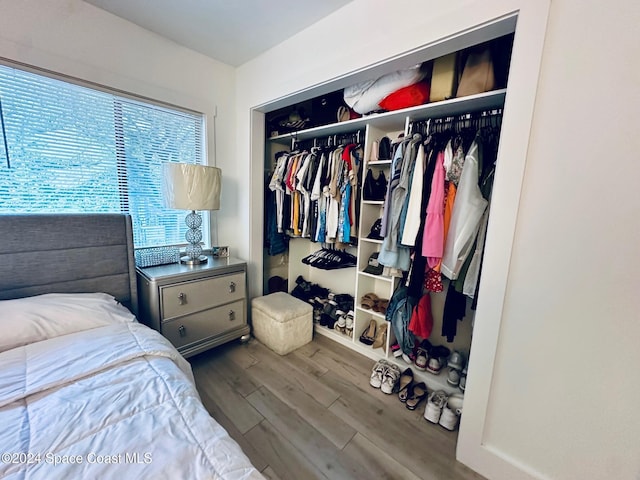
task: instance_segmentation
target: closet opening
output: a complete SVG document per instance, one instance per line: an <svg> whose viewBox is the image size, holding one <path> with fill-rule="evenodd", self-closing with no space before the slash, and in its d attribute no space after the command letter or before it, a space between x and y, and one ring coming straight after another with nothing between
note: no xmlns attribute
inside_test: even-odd
<svg viewBox="0 0 640 480"><path fill-rule="evenodd" d="M412 367L431 390L443 390L449 394L465 390L466 362L469 357L494 172L514 38L515 16L479 30L474 30L406 56L414 64L342 88L299 99L299 95L286 104L280 101L265 107L264 218L263 294L284 290L314 305L315 333L326 336L373 359L394 362L401 368ZM409 316L418 305L429 314L414 325L399 324L387 310L396 298L408 298ZM465 175L460 197L456 195L467 158L474 171ZM430 219L446 215L446 229L453 227L451 238L444 234L442 220L437 225ZM428 351L438 348L441 354L437 360ZM434 204L441 210L427 214ZM434 227L441 237L434 241Z"/></svg>
<svg viewBox="0 0 640 480"><path fill-rule="evenodd" d="M457 458L478 471L498 471L505 461L486 445L485 430L491 387L508 278L510 253L513 247L517 216L541 60L549 3L537 5L522 4L520 10L497 7L491 12L503 15L391 58L382 59L371 66L253 107L253 126L260 115L260 129L253 128L252 166L264 165L267 173L276 150L291 150L291 136L296 141L349 132L364 126L363 162L381 162L370 158L374 140L387 136L392 140L400 133L408 134L410 128L422 128L416 122L459 117L469 114L490 115L502 109L505 116L501 128L496 179L493 190L483 267L482 284L476 325L473 332L473 388L465 393L465 419L458 442ZM507 83L504 87L460 98L453 98L395 111L381 112L338 122L323 125L311 126L311 116L303 129L292 132L270 129L269 122L285 114L310 101L364 81L369 80L512 34L514 59L509 64ZM367 214L363 209L358 224L357 266L353 270L354 307L362 304L364 288L381 299L380 293L395 291L393 283L365 270L371 265L375 273L376 266L365 248L375 254L383 241L375 239L373 211L382 206L366 202L361 198L360 206L369 210ZM379 325L384 321L372 308L362 308L362 322L355 318L356 327L350 337L340 332L330 332L327 336L373 359L391 358L390 346L395 339L392 329L387 328L386 350L363 346L359 340L361 333L356 330L367 325L367 314ZM267 257L261 263L255 240L251 245L252 259L263 273L265 293L270 272ZM295 246L288 250L289 255L279 264L281 271L288 274ZM328 273L329 278L348 275L348 269ZM315 275L306 264L295 262L306 272ZM302 247L303 259L314 252L308 248ZM289 240L291 246L306 240L295 238ZM391 166L371 164L372 168L387 169ZM480 17L476 15L466 24L471 25ZM363 227L366 214L372 223ZM252 185L258 186L257 176L252 176ZM261 136L264 150L257 149ZM347 282L339 280L339 286L348 286ZM321 324L315 333L323 334ZM463 334L459 329L456 336L462 338ZM471 324L465 320L459 326ZM449 288L444 279L443 288ZM288 275L289 282L296 281Z"/></svg>

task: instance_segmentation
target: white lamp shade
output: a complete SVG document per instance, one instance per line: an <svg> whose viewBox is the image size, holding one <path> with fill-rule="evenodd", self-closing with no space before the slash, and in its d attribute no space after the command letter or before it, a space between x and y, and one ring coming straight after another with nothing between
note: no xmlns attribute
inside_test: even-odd
<svg viewBox="0 0 640 480"><path fill-rule="evenodd" d="M176 209L189 210L218 210L220 206L221 178L221 170L215 167L178 163L164 163L163 168L165 206Z"/></svg>

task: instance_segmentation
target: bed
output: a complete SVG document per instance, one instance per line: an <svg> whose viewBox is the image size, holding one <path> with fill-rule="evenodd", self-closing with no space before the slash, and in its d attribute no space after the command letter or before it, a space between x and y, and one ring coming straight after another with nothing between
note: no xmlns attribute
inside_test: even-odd
<svg viewBox="0 0 640 480"><path fill-rule="evenodd" d="M124 478L211 479L255 479L263 478L224 429L211 418L200 401L189 365L163 336L136 321L137 301L130 216L106 215L20 215L0 216L0 435L0 478L17 479Z"/></svg>

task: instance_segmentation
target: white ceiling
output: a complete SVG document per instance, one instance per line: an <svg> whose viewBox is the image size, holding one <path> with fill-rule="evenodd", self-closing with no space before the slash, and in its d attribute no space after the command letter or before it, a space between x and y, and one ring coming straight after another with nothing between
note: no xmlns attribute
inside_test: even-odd
<svg viewBox="0 0 640 480"><path fill-rule="evenodd" d="M353 0L84 0L87 2L187 47L230 65L238 66L255 57L352 1Z"/></svg>

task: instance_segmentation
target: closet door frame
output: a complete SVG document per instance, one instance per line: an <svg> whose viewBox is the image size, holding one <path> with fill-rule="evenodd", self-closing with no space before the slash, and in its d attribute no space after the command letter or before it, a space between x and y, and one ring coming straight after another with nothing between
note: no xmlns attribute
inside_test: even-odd
<svg viewBox="0 0 640 480"><path fill-rule="evenodd" d="M462 34L472 35L484 29L517 21L503 119L496 174L497 181L494 186L483 268L465 396L464 413L460 427L456 456L458 460L485 476L494 479L531 479L544 477L533 466L523 464L487 441L485 425L492 420L488 416L493 372L499 359L501 323L506 291L509 281L509 270L524 174L550 4L550 0L499 0L488 5L487 22L470 24L467 30L403 53L394 58L371 65L369 69L347 72L338 81L318 83L289 96L280 97L255 106L250 110L252 187L258 186L262 179L264 160L264 113L325 93L366 78L371 78L383 68L390 70L398 63L406 63L407 58L417 58L426 51L437 52L440 47L453 45ZM250 269L253 273L252 295L261 295L263 265L261 241L253 241L250 246ZM262 230L264 209L261 188L251 188L251 229L255 234ZM461 10L449 15L462 15Z"/></svg>

